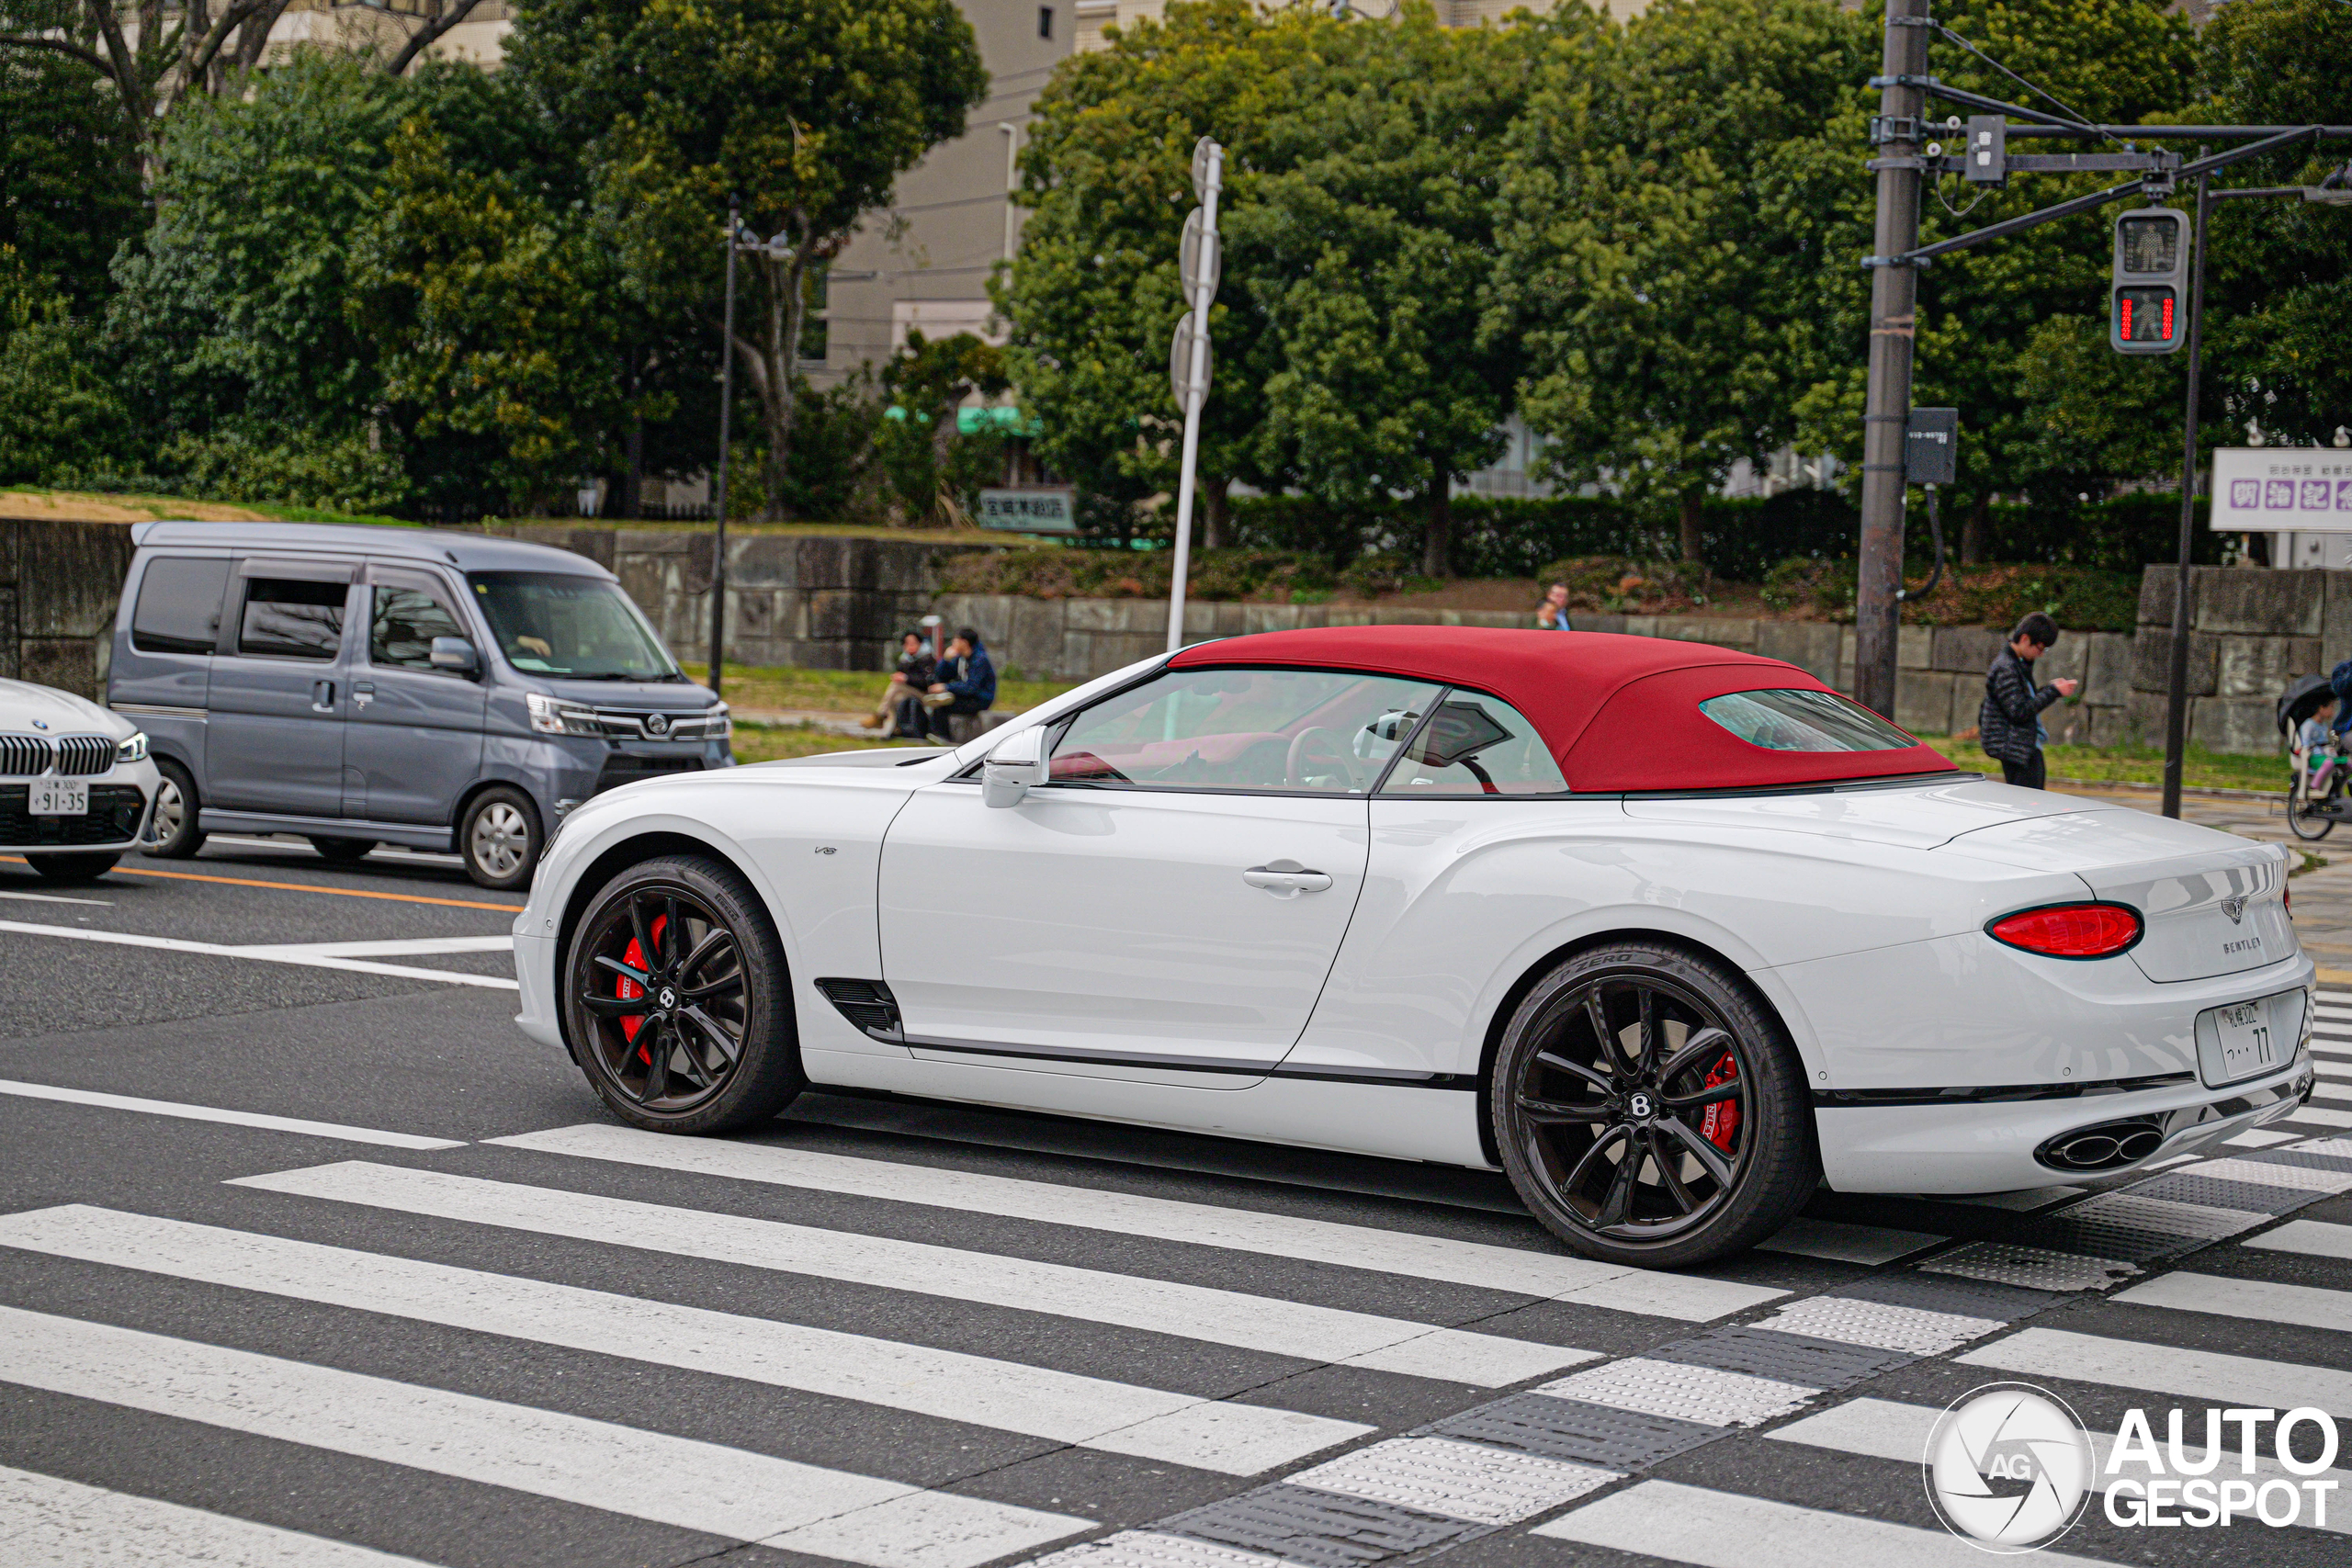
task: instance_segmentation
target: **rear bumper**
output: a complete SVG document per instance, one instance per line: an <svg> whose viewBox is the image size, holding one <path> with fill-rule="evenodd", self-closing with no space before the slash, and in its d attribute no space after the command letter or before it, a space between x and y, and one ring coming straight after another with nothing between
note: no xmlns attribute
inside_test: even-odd
<svg viewBox="0 0 2352 1568"><path fill-rule="evenodd" d="M1826 1182L1836 1190L1858 1193L1980 1194L2057 1186L2100 1188L2136 1179L2154 1165L2204 1149L2238 1134L2291 1115L2310 1094L2316 1077L2307 1050L2286 1067L2263 1077L2216 1090L2192 1081L2136 1091L2041 1100L1815 1108ZM2097 1124L2140 1117L2160 1117L2165 1134L2161 1144L2137 1162L2093 1174L2068 1172L2037 1161L2036 1149L2066 1133Z"/></svg>

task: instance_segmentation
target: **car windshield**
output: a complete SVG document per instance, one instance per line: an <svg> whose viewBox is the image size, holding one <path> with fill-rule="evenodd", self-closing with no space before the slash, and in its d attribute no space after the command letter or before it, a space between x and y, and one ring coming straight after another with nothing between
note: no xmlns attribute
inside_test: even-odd
<svg viewBox="0 0 2352 1568"><path fill-rule="evenodd" d="M471 587L506 660L519 671L568 678L653 681L683 679L658 637L616 582L585 575L532 572L476 572L469 575Z"/></svg>

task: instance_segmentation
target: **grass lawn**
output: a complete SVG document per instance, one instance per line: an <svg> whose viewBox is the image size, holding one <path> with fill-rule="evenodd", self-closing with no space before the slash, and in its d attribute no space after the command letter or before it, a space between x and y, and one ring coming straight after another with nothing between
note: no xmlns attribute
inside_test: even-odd
<svg viewBox="0 0 2352 1568"><path fill-rule="evenodd" d="M2165 759L2162 748L2127 747L2047 746L2043 750L2051 778L2161 784ZM2283 791L2288 784L2288 765L2283 756L2254 756L2217 753L2191 745L2184 761L2183 784L2190 787ZM1973 739L1959 740L1947 736L1923 735L1919 739L1963 768L1984 771L1998 778L1999 763L1985 756Z"/></svg>
<svg viewBox="0 0 2352 1568"><path fill-rule="evenodd" d="M849 671L788 667L756 667L729 664L726 669L722 691L734 710L793 710L864 715L881 695L887 675L880 672ZM1000 675L995 708L1019 713L1071 689L1075 682L1007 679ZM681 667L692 680L705 681L707 664L682 662Z"/></svg>

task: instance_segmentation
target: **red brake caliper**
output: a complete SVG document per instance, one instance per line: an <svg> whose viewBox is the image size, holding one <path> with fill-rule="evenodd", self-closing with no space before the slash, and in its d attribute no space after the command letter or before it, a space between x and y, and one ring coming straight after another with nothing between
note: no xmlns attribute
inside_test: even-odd
<svg viewBox="0 0 2352 1568"><path fill-rule="evenodd" d="M1706 1107L1701 1134L1728 1154L1741 1119L1739 1107L1733 1101L1718 1101ZM1713 1088L1737 1078L1736 1062L1728 1051L1709 1072L1703 1082L1706 1088Z"/></svg>
<svg viewBox="0 0 2352 1568"><path fill-rule="evenodd" d="M640 943L632 936L621 958L622 963L641 971L649 969ZM632 999L644 994L643 988L624 976L617 978L616 996L623 999ZM643 1021L642 1017L624 1016L618 1021L626 1041L633 1042ZM656 917L650 929L651 938L659 947L666 921L666 915ZM650 1066L650 1054L641 1046L637 1053L640 1060Z"/></svg>

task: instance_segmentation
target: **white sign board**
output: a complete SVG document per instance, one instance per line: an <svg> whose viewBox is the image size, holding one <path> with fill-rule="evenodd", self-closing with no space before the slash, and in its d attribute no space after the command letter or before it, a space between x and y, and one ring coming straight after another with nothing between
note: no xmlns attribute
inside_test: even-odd
<svg viewBox="0 0 2352 1568"><path fill-rule="evenodd" d="M2222 448L2214 452L2209 526L2215 531L2270 533L2297 532L2352 532L2352 450L2312 447Z"/></svg>
<svg viewBox="0 0 2352 1568"><path fill-rule="evenodd" d="M983 527L1036 534L1076 534L1075 487L1035 487L1017 489L992 489L980 491L978 520Z"/></svg>

